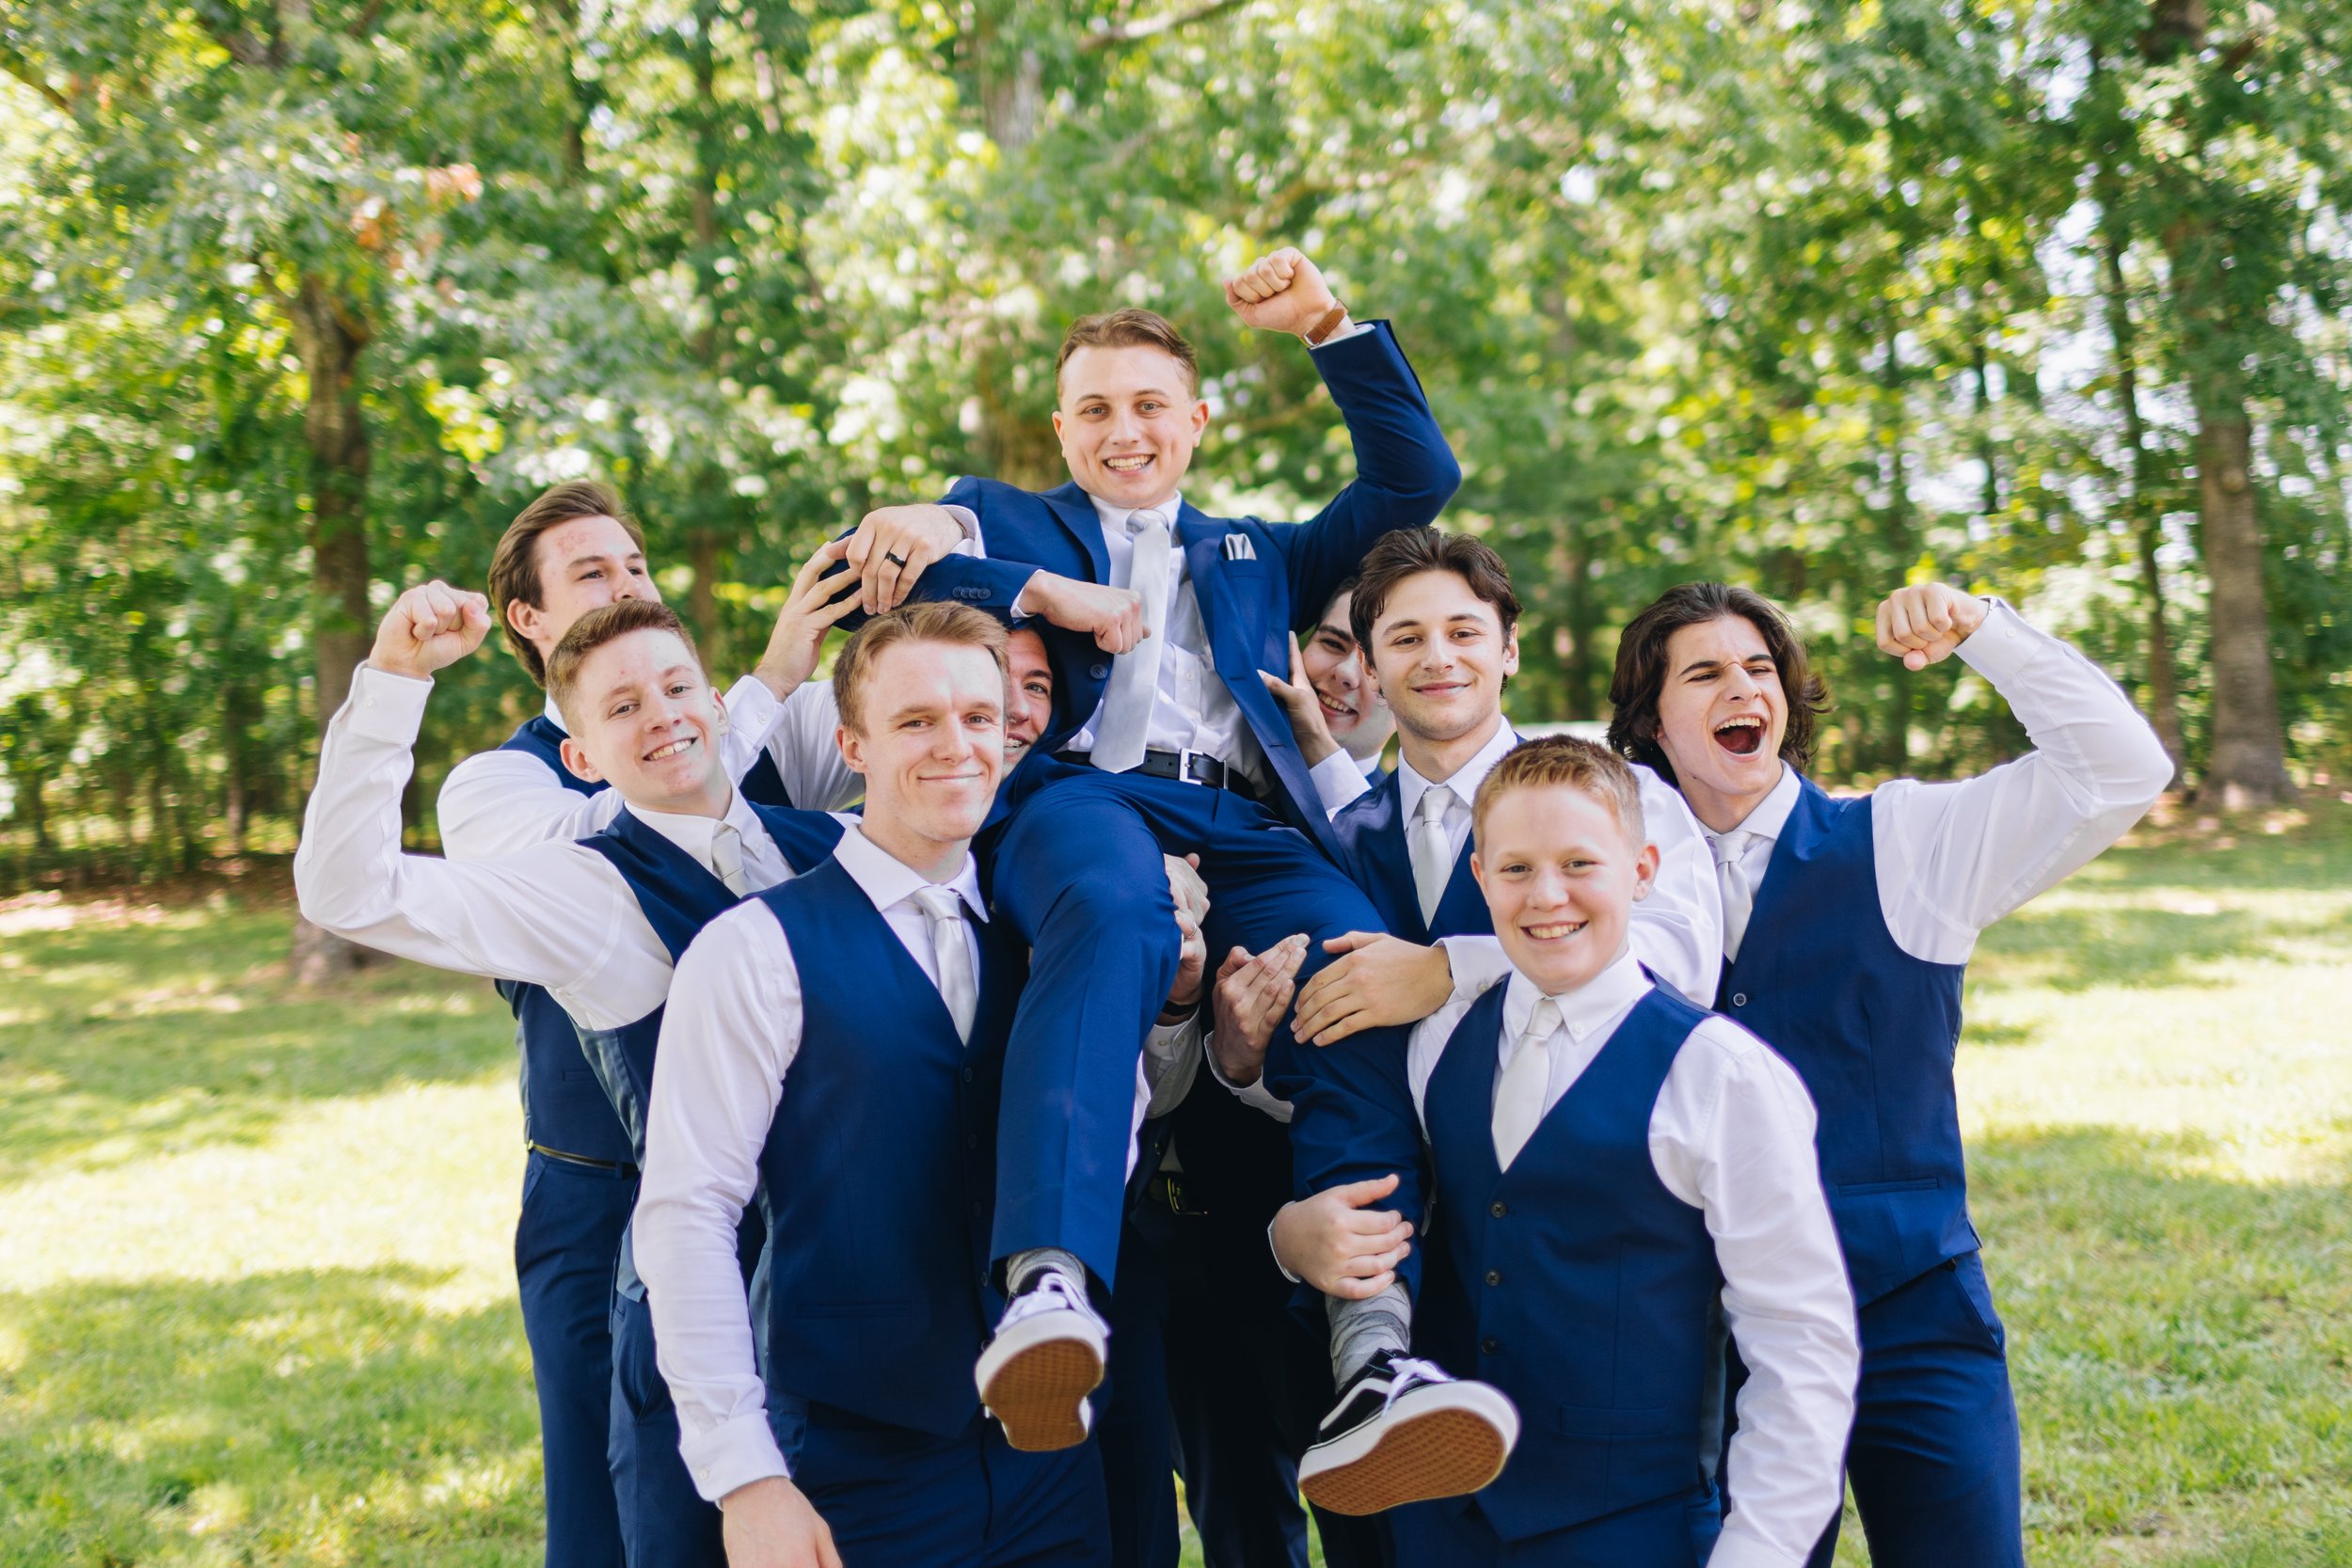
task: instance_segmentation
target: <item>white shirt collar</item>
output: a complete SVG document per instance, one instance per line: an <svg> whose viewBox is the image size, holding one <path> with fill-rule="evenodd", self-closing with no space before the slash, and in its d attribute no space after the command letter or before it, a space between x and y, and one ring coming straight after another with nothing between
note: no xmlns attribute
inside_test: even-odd
<svg viewBox="0 0 2352 1568"><path fill-rule="evenodd" d="M1104 528L1117 537L1125 538L1127 521L1138 509L1116 505L1089 492L1089 497ZM1180 515L1183 503L1182 495L1179 491L1152 510L1158 511L1166 517L1172 531Z"/></svg>
<svg viewBox="0 0 2352 1568"><path fill-rule="evenodd" d="M1410 822L1419 812L1422 798L1435 784L1442 784L1452 790L1457 802L1468 808L1486 776L1519 740L1510 725L1498 712L1495 730L1484 746L1448 779L1434 782L1423 778L1401 753L1396 774L1400 784L1400 819Z"/></svg>
<svg viewBox="0 0 2352 1568"><path fill-rule="evenodd" d="M765 839L766 831L740 792L731 788L727 808L719 817L658 811L630 805L630 813L715 874L711 843L723 819L747 840Z"/></svg>
<svg viewBox="0 0 2352 1568"><path fill-rule="evenodd" d="M865 835L860 825L848 825L833 857L868 897L878 911L885 911L932 883L919 873L889 854ZM972 917L984 922L988 915L977 880L976 863L968 850L956 873L942 884L955 889Z"/></svg>
<svg viewBox="0 0 2352 1568"><path fill-rule="evenodd" d="M551 692L546 698L543 708L543 717L561 733L568 736L568 729L556 701Z"/></svg>
<svg viewBox="0 0 2352 1568"><path fill-rule="evenodd" d="M1741 832L1753 835L1755 839L1769 843L1776 842L1801 794L1801 775L1784 762L1779 781L1761 801L1730 832ZM1705 829L1710 843L1725 835Z"/></svg>
<svg viewBox="0 0 2352 1568"><path fill-rule="evenodd" d="M1618 1018L1653 987L1629 947L1598 974L1580 988L1553 998L1570 1037L1581 1041L1594 1029ZM1503 1006L1503 1021L1508 1038L1517 1039L1525 1030L1540 993L1534 983L1514 968L1508 982Z"/></svg>

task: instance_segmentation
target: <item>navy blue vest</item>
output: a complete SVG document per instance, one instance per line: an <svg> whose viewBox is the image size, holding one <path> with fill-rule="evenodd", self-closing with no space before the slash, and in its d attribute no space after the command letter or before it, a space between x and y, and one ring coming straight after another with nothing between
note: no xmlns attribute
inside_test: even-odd
<svg viewBox="0 0 2352 1568"><path fill-rule="evenodd" d="M1492 935L1491 915L1469 865L1473 844L1466 840L1431 921L1422 920L1403 815L1399 771L1391 770L1370 790L1343 808L1332 820L1333 831L1343 848L1344 869L1373 902L1390 934L1423 945L1450 935Z"/></svg>
<svg viewBox="0 0 2352 1568"><path fill-rule="evenodd" d="M947 1436L965 1430L978 1409L972 1370L996 1309L988 1271L1003 1048L1026 968L1023 951L1000 920L980 924L980 990L970 1042L960 1041L939 993L860 887L836 862L763 895L791 947L803 998L803 1034L759 1163L771 1252L764 1373L770 1388L890 1424Z"/></svg>
<svg viewBox="0 0 2352 1568"><path fill-rule="evenodd" d="M1835 800L1807 780L1772 851L1737 960L1724 970L1717 1006L1776 1049L1798 1070L1817 1104L1822 1176L1858 1304L1867 1304L1979 1243L1967 1212L1954 1078L1964 966L1926 962L1903 952L1886 927L1877 886L1870 799Z"/></svg>
<svg viewBox="0 0 2352 1568"><path fill-rule="evenodd" d="M1505 986L1495 986L1470 1007L1448 1041L1425 1090L1423 1113L1435 1172L1437 1244L1417 1315L1416 1347L1452 1371L1493 1383L1518 1404L1523 1434L1502 1475L1473 1500L1505 1541L1556 1529L1704 1485L1720 1413L1719 1298L1723 1280L1702 1213L1660 1183L1647 1145L1651 1115L1670 1068L1704 1011L1660 987L1645 994L1503 1173L1494 1154L1491 1125Z"/></svg>
<svg viewBox="0 0 2352 1568"><path fill-rule="evenodd" d="M569 1154L617 1165L635 1162L628 1133L613 1117L606 1092L581 1054L571 1020L542 988L507 979L495 982L516 1017L526 1140ZM608 786L581 779L563 764L559 749L565 733L542 714L525 721L499 750L524 752L541 758L565 787L587 797ZM791 803L771 755L765 752L740 785L747 800L787 808Z"/></svg>

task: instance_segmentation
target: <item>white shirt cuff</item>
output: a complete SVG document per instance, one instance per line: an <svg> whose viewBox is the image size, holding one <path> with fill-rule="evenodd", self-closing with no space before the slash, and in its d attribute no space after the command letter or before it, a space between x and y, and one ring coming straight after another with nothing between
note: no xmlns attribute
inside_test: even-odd
<svg viewBox="0 0 2352 1568"><path fill-rule="evenodd" d="M1216 1082L1242 1101L1263 1112L1280 1123L1287 1124L1292 1119L1293 1110L1291 1103L1273 1095L1267 1087L1263 1071L1257 1080L1248 1086L1236 1086L1221 1071L1213 1050L1208 1049L1208 1039L1203 1037L1203 1055L1207 1068Z"/></svg>
<svg viewBox="0 0 2352 1568"><path fill-rule="evenodd" d="M2000 598L1987 596L1987 616L1973 633L1960 643L1955 652L1963 661L1995 686L2025 672L2032 659L2042 652L2036 632L2014 609Z"/></svg>
<svg viewBox="0 0 2352 1568"><path fill-rule="evenodd" d="M1436 945L1445 952L1453 983L1453 1000L1472 1000L1511 974L1513 969L1497 938L1489 936L1458 935L1438 940Z"/></svg>
<svg viewBox="0 0 2352 1568"><path fill-rule="evenodd" d="M1346 326L1325 339L1321 342L1310 345L1311 353L1361 335L1373 329L1372 323L1355 320L1351 313Z"/></svg>
<svg viewBox="0 0 2352 1568"><path fill-rule="evenodd" d="M1290 1271L1282 1262L1275 1249L1274 1239L1275 1221L1269 1221L1266 1230L1266 1237L1270 1255L1274 1258L1278 1270L1287 1281L1295 1285L1303 1283L1300 1277Z"/></svg>
<svg viewBox="0 0 2352 1568"><path fill-rule="evenodd" d="M951 553L964 554L976 559L985 559L985 549L977 515L972 509L961 505L943 503L943 508L958 525L963 533L963 544Z"/></svg>
<svg viewBox="0 0 2352 1568"><path fill-rule="evenodd" d="M1024 602L1037 580L1046 574L1041 569L1025 580L1022 588L1015 595L1009 612L1015 622L1031 618L1035 612L1025 608Z"/></svg>
<svg viewBox="0 0 2352 1568"><path fill-rule="evenodd" d="M404 747L414 744L434 683L429 677L421 679L392 673L363 663L357 669L345 707L350 730L368 738Z"/></svg>
<svg viewBox="0 0 2352 1568"><path fill-rule="evenodd" d="M739 679L723 695L730 728L741 731L762 748L784 716L783 704L764 681L755 675L747 674Z"/></svg>
<svg viewBox="0 0 2352 1568"><path fill-rule="evenodd" d="M1343 748L1311 768L1310 777L1323 809L1328 814L1334 814L1369 790L1371 786L1359 762Z"/></svg>
<svg viewBox="0 0 2352 1568"><path fill-rule="evenodd" d="M741 1487L770 1477L790 1477L790 1471L776 1443L764 1408L734 1416L708 1432L682 1436L680 1449L697 1490L704 1498L714 1503Z"/></svg>

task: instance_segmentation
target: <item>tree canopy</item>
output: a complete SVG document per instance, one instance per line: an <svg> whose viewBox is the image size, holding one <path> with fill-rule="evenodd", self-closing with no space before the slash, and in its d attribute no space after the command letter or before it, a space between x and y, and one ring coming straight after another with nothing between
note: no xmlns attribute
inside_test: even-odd
<svg viewBox="0 0 2352 1568"><path fill-rule="evenodd" d="M1244 332L1222 309L1216 280L1278 244L1307 248L1359 315L1392 318L1467 471L1449 518L1505 552L1529 607L1519 719L1600 716L1618 627L1662 586L1700 576L1748 581L1792 607L1840 699L1821 768L1850 780L1984 765L2019 744L2004 707L1957 665L1907 676L1863 634L1880 594L1926 577L2008 595L2091 649L2155 717L2189 783L2222 803L2265 802L2352 765L2352 589L2346 582L2346 289L2352 262L2352 12L2331 0L77 0L0 4L0 863L21 868L99 849L159 868L286 833L316 736L392 593L430 575L479 586L502 525L545 483L590 471L618 480L648 529L660 580L724 667L756 648L795 560L877 503L931 498L964 471L1053 483L1052 355L1071 317L1119 303L1160 309L1197 339L1216 417L1188 491L1208 505L1298 516L1348 476L1345 438L1298 345ZM486 653L448 673L421 752L417 823L445 767L538 705L519 669Z"/></svg>

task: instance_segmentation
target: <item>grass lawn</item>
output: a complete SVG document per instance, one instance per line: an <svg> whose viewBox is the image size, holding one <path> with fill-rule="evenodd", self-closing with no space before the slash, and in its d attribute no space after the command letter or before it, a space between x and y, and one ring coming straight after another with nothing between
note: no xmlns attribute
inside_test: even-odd
<svg viewBox="0 0 2352 1568"><path fill-rule="evenodd" d="M535 1421L508 1256L521 1164L509 1022L489 987L404 965L372 970L326 997L292 991L284 975L288 909L272 888L246 884L151 898L0 903L0 1564L535 1564L538 1560ZM1972 972L1961 1079L1989 1269L2009 1325L2026 1434L2031 1557L2037 1564L2242 1568L2352 1563L2352 807L2326 802L2286 832L2147 832L1988 936ZM1840 1562L1868 1560L1851 1529Z"/></svg>

